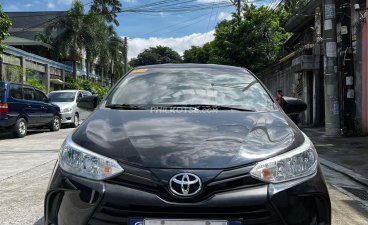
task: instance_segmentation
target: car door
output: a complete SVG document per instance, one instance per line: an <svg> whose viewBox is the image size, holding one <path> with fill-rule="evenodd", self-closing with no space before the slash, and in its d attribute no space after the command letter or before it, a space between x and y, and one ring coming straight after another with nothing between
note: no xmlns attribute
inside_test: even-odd
<svg viewBox="0 0 368 225"><path fill-rule="evenodd" d="M36 102L35 92L34 88L27 86L23 86L23 99L27 106L25 110L29 118L29 125L34 126L40 126L44 124L44 122L41 117L42 111L42 106L37 100Z"/></svg>
<svg viewBox="0 0 368 225"><path fill-rule="evenodd" d="M43 124L48 124L52 121L54 114L54 107L49 103L48 103L46 95L42 92L38 90L35 90L36 101L41 105L41 109L40 118L41 119Z"/></svg>

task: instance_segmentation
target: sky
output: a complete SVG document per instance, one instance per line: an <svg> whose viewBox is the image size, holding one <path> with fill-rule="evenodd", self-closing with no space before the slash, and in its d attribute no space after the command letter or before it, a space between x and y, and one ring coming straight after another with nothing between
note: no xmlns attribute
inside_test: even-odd
<svg viewBox="0 0 368 225"><path fill-rule="evenodd" d="M217 23L225 19L231 18L231 15L236 9L229 0L120 0L124 9L129 12L118 13L118 19L120 26L116 27L119 36L128 38L128 58L135 57L146 48L153 47L159 45L167 46L175 50L182 55L184 51L192 46L201 46L207 42L212 41L215 27ZM5 12L44 11L61 11L70 9L73 0L0 0L0 2ZM89 8L92 0L83 0L86 12ZM273 0L264 0L264 4L270 4ZM176 11L167 10L169 8Z"/></svg>

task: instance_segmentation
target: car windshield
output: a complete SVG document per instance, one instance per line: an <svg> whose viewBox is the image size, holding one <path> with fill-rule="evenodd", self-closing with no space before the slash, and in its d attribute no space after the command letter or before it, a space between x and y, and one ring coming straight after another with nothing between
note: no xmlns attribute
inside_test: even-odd
<svg viewBox="0 0 368 225"><path fill-rule="evenodd" d="M192 68L156 68L138 69L134 70L123 79L116 87L107 100L107 105L114 106L120 105L125 106L129 105L142 106L193 106L197 105L214 106L227 106L256 111L265 111L274 110L275 106L273 101L260 83L248 71L237 68L222 68L218 67L210 68Z"/></svg>
<svg viewBox="0 0 368 225"><path fill-rule="evenodd" d="M76 92L53 92L49 94L48 97L51 102L72 102L74 101Z"/></svg>

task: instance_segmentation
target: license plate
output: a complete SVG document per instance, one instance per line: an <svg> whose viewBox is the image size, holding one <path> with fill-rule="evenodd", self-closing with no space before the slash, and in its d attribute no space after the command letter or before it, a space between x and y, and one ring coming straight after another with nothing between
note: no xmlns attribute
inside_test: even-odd
<svg viewBox="0 0 368 225"><path fill-rule="evenodd" d="M153 219L145 219L143 225L228 225L228 222L224 220L171 220Z"/></svg>

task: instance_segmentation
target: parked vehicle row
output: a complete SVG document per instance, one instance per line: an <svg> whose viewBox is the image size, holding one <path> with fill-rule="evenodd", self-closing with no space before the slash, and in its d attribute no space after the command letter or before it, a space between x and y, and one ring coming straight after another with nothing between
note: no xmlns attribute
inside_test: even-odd
<svg viewBox="0 0 368 225"><path fill-rule="evenodd" d="M80 90L74 90L56 91L52 92L47 96L40 90L32 86L18 83L8 82L0 82L0 132L11 132L16 137L21 138L26 136L28 128L48 128L52 131L58 131L62 124L70 124L74 127L77 127L80 123L80 121L85 119L89 115L88 111L78 108L77 103L79 99L85 96L91 96L91 92Z"/></svg>

